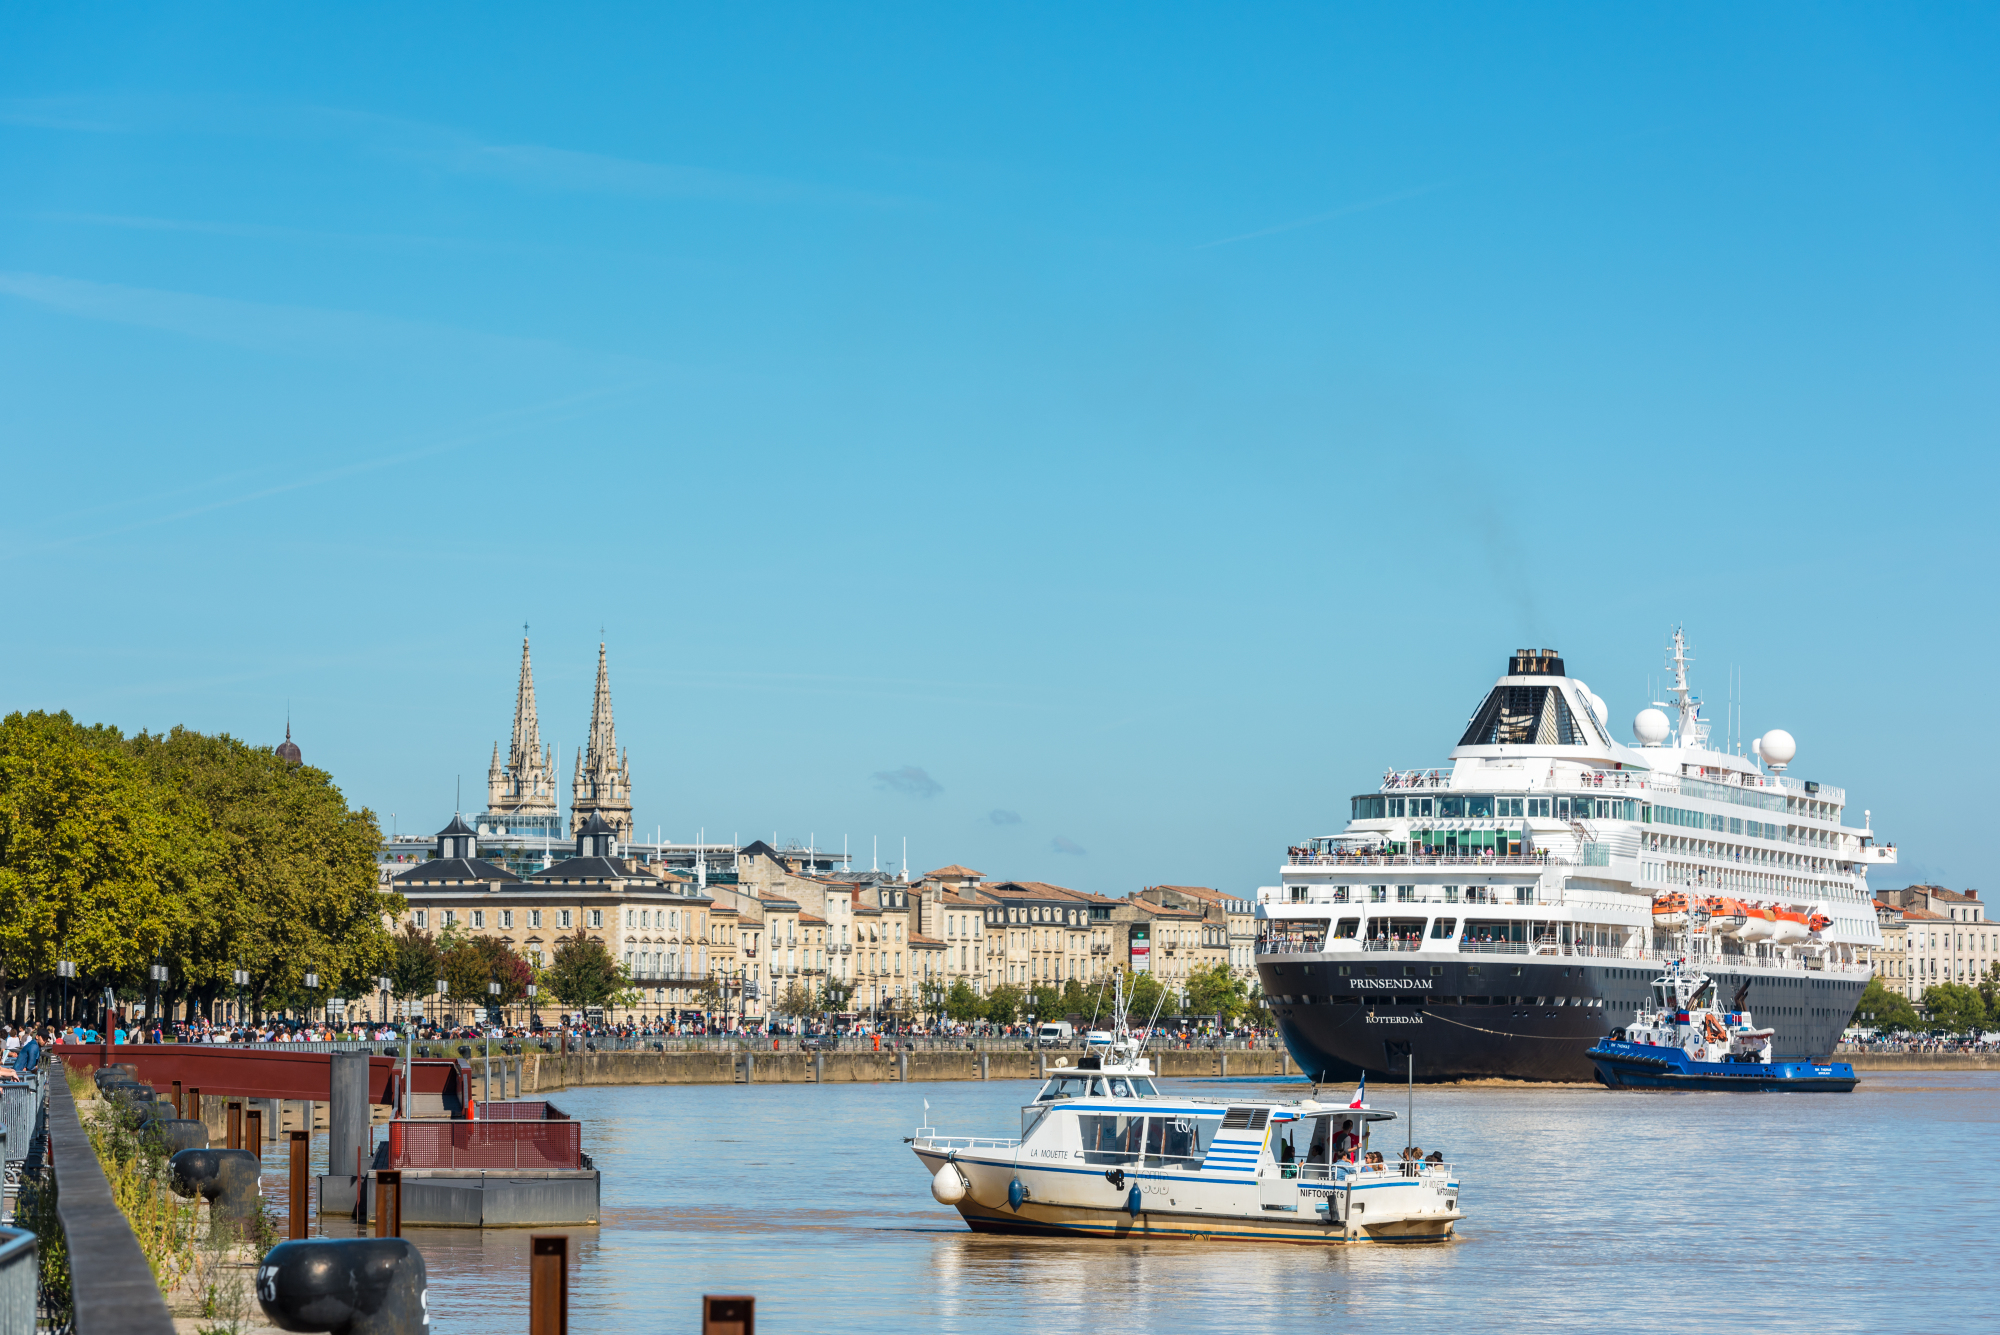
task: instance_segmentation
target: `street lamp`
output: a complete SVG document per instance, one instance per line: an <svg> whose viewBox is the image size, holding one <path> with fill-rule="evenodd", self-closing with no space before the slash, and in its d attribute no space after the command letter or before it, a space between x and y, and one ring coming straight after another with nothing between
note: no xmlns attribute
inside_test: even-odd
<svg viewBox="0 0 2000 1335"><path fill-rule="evenodd" d="M157 1021L161 985L168 980L169 970L164 964L156 963L150 966L149 972L152 985L152 996L149 1002L147 1019L150 1025L157 1027Z"/></svg>
<svg viewBox="0 0 2000 1335"><path fill-rule="evenodd" d="M243 1019L243 990L249 982L249 975L244 969L238 967L233 970L233 982L237 992L236 1021L240 1024Z"/></svg>
<svg viewBox="0 0 2000 1335"><path fill-rule="evenodd" d="M449 985L447 979L439 978L436 981L436 994L439 999L439 1018L441 1019L443 1014L442 1007L445 999L449 994Z"/></svg>
<svg viewBox="0 0 2000 1335"><path fill-rule="evenodd" d="M304 979L306 987L309 993L316 993L319 987L319 975L315 972L308 972ZM309 998L305 1019L309 1025L312 1021L312 1003Z"/></svg>
<svg viewBox="0 0 2000 1335"><path fill-rule="evenodd" d="M384 1024L389 1023L391 1017L393 980L387 976L379 976L375 979L377 990L383 995L382 1020Z"/></svg>
<svg viewBox="0 0 2000 1335"><path fill-rule="evenodd" d="M69 983L76 975L76 967L74 962L69 960L60 960L58 964L57 973L62 980L62 1022L66 1025L69 1018L67 995Z"/></svg>

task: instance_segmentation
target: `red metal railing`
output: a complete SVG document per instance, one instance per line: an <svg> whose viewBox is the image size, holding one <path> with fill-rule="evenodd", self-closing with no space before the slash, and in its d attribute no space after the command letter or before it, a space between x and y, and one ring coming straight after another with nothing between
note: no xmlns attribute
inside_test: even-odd
<svg viewBox="0 0 2000 1335"><path fill-rule="evenodd" d="M546 1101L529 1100L484 1101L477 1104L477 1120L569 1120L567 1115Z"/></svg>
<svg viewBox="0 0 2000 1335"><path fill-rule="evenodd" d="M502 1119L498 1120L396 1120L389 1123L388 1168L396 1169L574 1170L582 1168L581 1123L572 1121Z"/></svg>

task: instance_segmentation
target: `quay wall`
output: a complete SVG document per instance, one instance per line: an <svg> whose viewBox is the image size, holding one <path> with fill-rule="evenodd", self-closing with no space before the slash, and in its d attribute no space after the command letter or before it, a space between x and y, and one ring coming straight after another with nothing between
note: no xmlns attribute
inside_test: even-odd
<svg viewBox="0 0 2000 1335"><path fill-rule="evenodd" d="M841 1051L822 1053L791 1051L633 1051L527 1055L522 1080L524 1096L589 1086L739 1083L747 1073L753 1083L878 1083L996 1079L1039 1079L1064 1059L1073 1067L1077 1053L1066 1051ZM1299 1072L1284 1051L1168 1051L1149 1053L1156 1071L1163 1077L1294 1076Z"/></svg>
<svg viewBox="0 0 2000 1335"><path fill-rule="evenodd" d="M1855 1052L1835 1054L1835 1059L1849 1061L1857 1072L1921 1072L2000 1071L2000 1053L1881 1053Z"/></svg>

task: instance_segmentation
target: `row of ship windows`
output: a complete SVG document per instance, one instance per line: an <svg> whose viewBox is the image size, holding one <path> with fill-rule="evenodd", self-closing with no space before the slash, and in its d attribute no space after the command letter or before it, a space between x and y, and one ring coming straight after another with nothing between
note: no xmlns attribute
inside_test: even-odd
<svg viewBox="0 0 2000 1335"><path fill-rule="evenodd" d="M1535 886L1508 887L1468 886L1463 888L1463 903L1511 903L1532 904L1536 899ZM1395 888L1395 903L1430 902L1461 903L1461 887L1454 885L1435 886L1399 885ZM1330 901L1336 903L1363 902L1362 891L1366 890L1366 903L1389 903L1389 885L1356 886L1336 885L1331 888ZM1310 885L1293 885L1291 889L1291 901L1297 903L1309 902Z"/></svg>
<svg viewBox="0 0 2000 1335"><path fill-rule="evenodd" d="M1615 819L1636 820L1638 803L1632 799L1574 797L1564 796L1522 797L1488 794L1466 794L1437 797L1389 797L1381 795L1363 795L1352 798L1353 819L1418 818L1494 818Z"/></svg>

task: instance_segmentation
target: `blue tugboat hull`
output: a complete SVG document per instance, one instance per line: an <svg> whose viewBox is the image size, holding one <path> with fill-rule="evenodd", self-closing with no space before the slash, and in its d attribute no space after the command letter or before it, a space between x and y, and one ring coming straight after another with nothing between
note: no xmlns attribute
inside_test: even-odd
<svg viewBox="0 0 2000 1335"><path fill-rule="evenodd" d="M1612 1089L1624 1088L1772 1092L1851 1092L1858 1082L1850 1063L1795 1061L1763 1063L1721 1063L1692 1061L1682 1050L1607 1040L1587 1051L1600 1080Z"/></svg>

